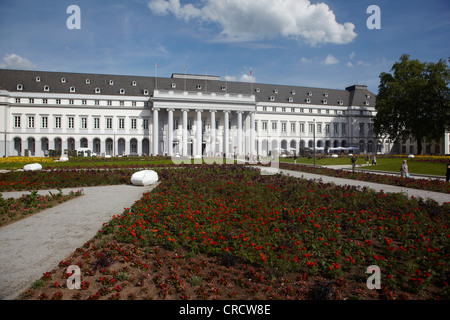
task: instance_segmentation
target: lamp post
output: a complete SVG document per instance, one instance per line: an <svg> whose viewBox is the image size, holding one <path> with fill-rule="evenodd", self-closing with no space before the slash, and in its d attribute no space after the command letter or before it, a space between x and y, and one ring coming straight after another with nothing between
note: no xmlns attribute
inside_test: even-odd
<svg viewBox="0 0 450 320"><path fill-rule="evenodd" d="M314 165L315 167L316 165L316 145L315 136L316 128L315 119L313 119L313 148Z"/></svg>

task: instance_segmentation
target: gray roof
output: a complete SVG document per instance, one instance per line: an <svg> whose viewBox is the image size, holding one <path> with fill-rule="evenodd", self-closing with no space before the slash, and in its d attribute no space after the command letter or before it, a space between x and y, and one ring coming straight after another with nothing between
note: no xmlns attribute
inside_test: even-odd
<svg viewBox="0 0 450 320"><path fill-rule="evenodd" d="M273 102L283 103L306 104L306 99L310 99L310 104L323 105L323 99L327 99L327 105L339 105L338 101L342 101L344 106L354 105L363 106L364 102L368 101L370 106L374 106L376 96L364 86L355 85L341 90L333 89L296 86L276 84L271 84L240 82L231 82L221 81L219 77L191 77L187 76L187 80L183 77L173 76L171 78L122 75L94 74L60 72L34 71L0 69L0 89L12 92L17 92L17 85L21 83L23 92L44 92L44 86L49 86L49 93L70 93L70 88L75 87L75 93L82 94L94 94L97 87L102 95L121 95L120 90L124 89L124 94L128 96L145 96L143 91L148 90L150 97L156 88L162 90L174 90L224 92L224 87L228 93L241 94L255 94L256 102L272 102L271 97L273 97ZM38 76L41 82L35 81ZM61 82L64 77L65 82Z"/></svg>

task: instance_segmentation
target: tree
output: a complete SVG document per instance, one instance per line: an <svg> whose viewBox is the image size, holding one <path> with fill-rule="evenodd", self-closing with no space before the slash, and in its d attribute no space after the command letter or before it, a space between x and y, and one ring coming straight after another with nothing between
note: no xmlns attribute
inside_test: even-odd
<svg viewBox="0 0 450 320"><path fill-rule="evenodd" d="M380 136L386 136L392 141L412 139L417 142L418 154L422 153L422 141L440 141L446 129L450 129L449 78L450 74L447 61L441 59L436 63L424 63L417 60L410 60L408 54L401 55L400 62L394 63L390 73L381 72L379 90L375 107L377 112L373 123L375 133Z"/></svg>

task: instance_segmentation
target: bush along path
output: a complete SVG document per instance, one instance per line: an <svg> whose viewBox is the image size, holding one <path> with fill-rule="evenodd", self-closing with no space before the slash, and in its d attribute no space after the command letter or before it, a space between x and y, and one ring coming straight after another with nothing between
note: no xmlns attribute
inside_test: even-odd
<svg viewBox="0 0 450 320"><path fill-rule="evenodd" d="M39 195L36 190L33 191L29 194L23 194L19 199L9 198L3 198L3 194L0 194L0 227L4 226L8 224L44 210L82 195L82 190L72 191L65 195L60 188L59 192L54 194L50 192L48 195Z"/></svg>
<svg viewBox="0 0 450 320"><path fill-rule="evenodd" d="M439 206L435 202L410 199L400 194L389 194L346 186L342 187L280 175L262 176L258 170L239 166L209 166L201 168L186 168L182 170L160 170L161 184L103 226L96 237L61 262L58 267L45 273L22 295L22 299L310 299L448 299L450 295L448 267L449 259L448 249L450 204ZM381 271L381 290L371 290L366 285L367 267L377 265ZM78 265L81 270L81 286L79 290L68 290L66 282L70 275L66 272L69 265Z"/></svg>

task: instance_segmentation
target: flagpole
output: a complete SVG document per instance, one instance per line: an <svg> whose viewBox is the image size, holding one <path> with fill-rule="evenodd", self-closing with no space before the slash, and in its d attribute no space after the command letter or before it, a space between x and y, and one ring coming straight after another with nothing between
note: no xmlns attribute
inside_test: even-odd
<svg viewBox="0 0 450 320"><path fill-rule="evenodd" d="M184 86L184 91L186 91L186 71L187 67L185 64L185 70L184 68L185 73Z"/></svg>
<svg viewBox="0 0 450 320"><path fill-rule="evenodd" d="M253 91L253 83L251 79L250 80L251 86L251 90L250 95L252 95ZM250 77L252 77L252 71L250 68Z"/></svg>
<svg viewBox="0 0 450 320"><path fill-rule="evenodd" d="M225 79L226 83L226 87L225 88L227 94L227 68L224 70L226 71L226 75Z"/></svg>
<svg viewBox="0 0 450 320"><path fill-rule="evenodd" d="M157 91L157 86L158 72L157 74L158 68L158 64L155 64L155 70L156 76L155 80L156 84L155 83L155 88Z"/></svg>
<svg viewBox="0 0 450 320"><path fill-rule="evenodd" d="M205 67L205 92L207 92L207 67Z"/></svg>

